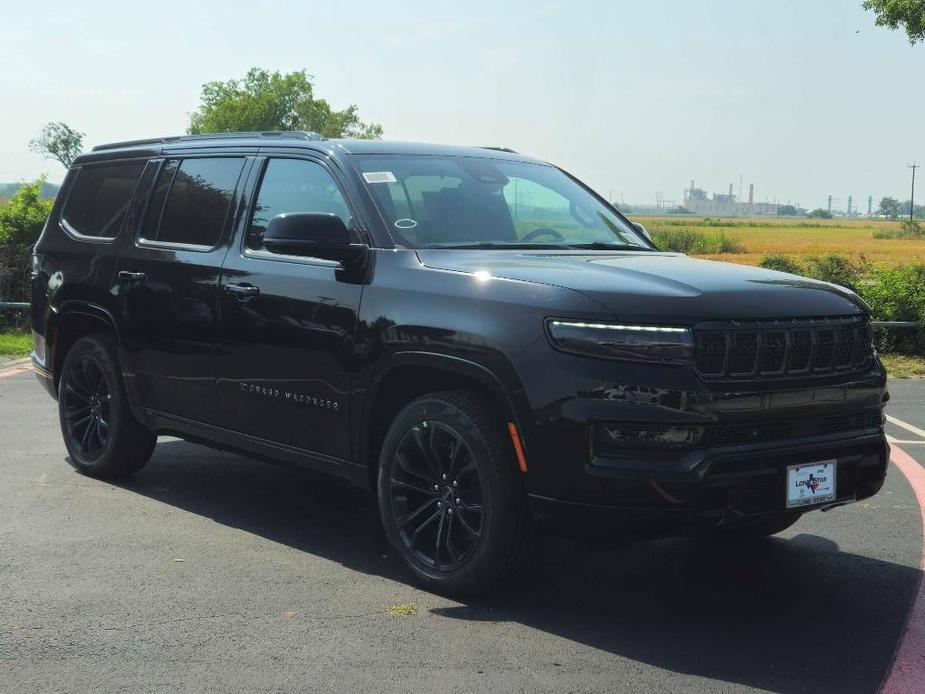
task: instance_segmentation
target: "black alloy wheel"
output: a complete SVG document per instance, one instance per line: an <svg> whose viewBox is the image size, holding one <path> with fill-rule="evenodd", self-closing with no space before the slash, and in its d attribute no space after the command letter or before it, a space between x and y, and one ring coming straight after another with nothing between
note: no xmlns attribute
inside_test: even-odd
<svg viewBox="0 0 925 694"><path fill-rule="evenodd" d="M406 404L390 423L380 450L377 487L380 514L387 539L397 549L418 583L437 592L459 596L481 592L511 576L526 564L531 526L523 475L519 470L504 422L493 402L477 391L455 390L426 394Z"/></svg>
<svg viewBox="0 0 925 694"><path fill-rule="evenodd" d="M82 473L94 477L121 477L137 471L148 461L154 449L157 436L134 417L124 388L114 340L108 335L98 334L78 339L69 349L62 364L58 390L60 424L70 464Z"/></svg>
<svg viewBox="0 0 925 694"><path fill-rule="evenodd" d="M390 500L402 542L422 563L436 571L453 571L463 564L476 548L481 538L483 525L483 493L480 475L471 450L459 433L446 424L434 421L424 421L411 427L401 440L393 455L394 462L389 482Z"/></svg>
<svg viewBox="0 0 925 694"><path fill-rule="evenodd" d="M92 353L85 353L80 355L72 362L61 392L64 419L66 426L66 434L70 439L71 445L76 448L84 459L93 460L99 457L109 441L111 388L102 365Z"/></svg>

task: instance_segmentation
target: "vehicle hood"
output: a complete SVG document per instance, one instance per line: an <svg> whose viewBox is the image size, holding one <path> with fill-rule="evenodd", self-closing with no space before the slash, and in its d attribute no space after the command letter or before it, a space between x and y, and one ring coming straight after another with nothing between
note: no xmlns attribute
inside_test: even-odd
<svg viewBox="0 0 925 694"><path fill-rule="evenodd" d="M606 252L422 249L417 252L422 263L429 268L469 273L486 273L492 278L517 280L569 288L591 297L621 319L680 321L838 316L869 312L865 303L851 291L831 284L756 267L695 259L680 254L649 252Z"/></svg>

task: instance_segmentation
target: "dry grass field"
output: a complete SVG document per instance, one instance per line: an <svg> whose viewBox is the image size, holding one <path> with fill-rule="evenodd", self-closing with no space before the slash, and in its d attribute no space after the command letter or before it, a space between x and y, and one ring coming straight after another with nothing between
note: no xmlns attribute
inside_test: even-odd
<svg viewBox="0 0 925 694"><path fill-rule="evenodd" d="M697 256L730 262L757 265L765 254L774 253L788 254L798 258L835 252L857 261L863 255L873 266L884 265L891 266L925 262L925 239L875 239L873 235L876 230L898 229L900 223L882 220L851 219L815 220L796 218L710 218L678 216L633 216L652 232L677 232L686 231L716 236L723 234L741 246L741 252Z"/></svg>

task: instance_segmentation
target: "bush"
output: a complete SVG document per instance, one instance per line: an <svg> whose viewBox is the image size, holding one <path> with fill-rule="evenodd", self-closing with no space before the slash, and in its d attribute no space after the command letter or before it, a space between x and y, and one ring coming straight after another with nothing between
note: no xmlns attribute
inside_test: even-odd
<svg viewBox="0 0 925 694"><path fill-rule="evenodd" d="M862 255L857 265L847 258L836 253L830 253L820 257L808 257L807 275L812 278L836 284L856 291L863 277L869 271L869 264Z"/></svg>
<svg viewBox="0 0 925 694"><path fill-rule="evenodd" d="M689 230L669 231L657 230L652 233L653 241L659 249L665 251L699 255L739 253L744 252L741 243L737 240L722 233L716 234L704 234Z"/></svg>
<svg viewBox="0 0 925 694"><path fill-rule="evenodd" d="M806 269L796 261L785 254L771 253L762 257L759 266L763 268L798 275L806 275Z"/></svg>
<svg viewBox="0 0 925 694"><path fill-rule="evenodd" d="M877 269L871 272L867 280L859 286L859 293L870 306L875 320L894 321L925 321L925 264L911 266ZM882 351L896 351L922 353L925 349L925 329L875 329L878 347Z"/></svg>
<svg viewBox="0 0 925 694"><path fill-rule="evenodd" d="M827 210L820 208L818 208L811 211L807 214L807 217L812 218L826 219L830 219L833 217L832 213Z"/></svg>
<svg viewBox="0 0 925 694"><path fill-rule="evenodd" d="M900 229L882 230L875 231L872 236L876 239L921 239L925 238L925 228L916 220L907 219L900 222Z"/></svg>
<svg viewBox="0 0 925 694"><path fill-rule="evenodd" d="M40 233L51 210L53 201L41 198L41 188L44 182L44 177L31 183L22 185L4 206L0 208L0 244L31 245L37 240Z"/></svg>

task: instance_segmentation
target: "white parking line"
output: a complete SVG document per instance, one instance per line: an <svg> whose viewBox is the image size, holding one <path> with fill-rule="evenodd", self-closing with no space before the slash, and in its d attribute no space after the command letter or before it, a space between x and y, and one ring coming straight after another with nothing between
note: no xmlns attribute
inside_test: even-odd
<svg viewBox="0 0 925 694"><path fill-rule="evenodd" d="M905 429L925 439L925 430L919 428L890 415L886 415L887 420L895 425Z"/></svg>

